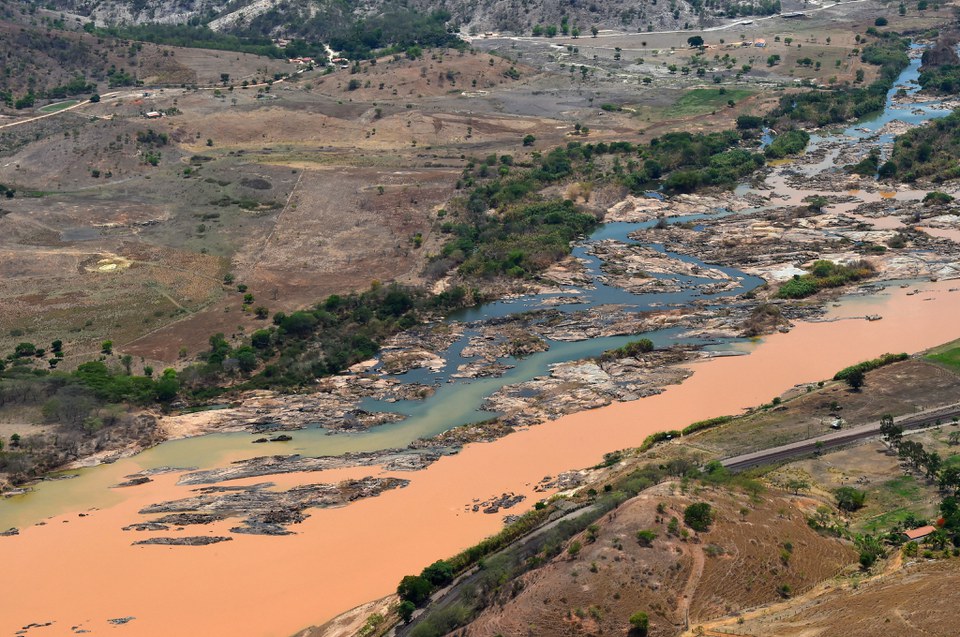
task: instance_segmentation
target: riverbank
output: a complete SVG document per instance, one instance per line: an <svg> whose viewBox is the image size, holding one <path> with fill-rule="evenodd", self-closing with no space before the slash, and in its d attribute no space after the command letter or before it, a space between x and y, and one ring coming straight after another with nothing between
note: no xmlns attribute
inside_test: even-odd
<svg viewBox="0 0 960 637"><path fill-rule="evenodd" d="M827 315L831 320L877 312L885 320L872 322L854 319L798 324L789 334L772 334L745 356L725 357L694 364L692 377L657 396L563 417L547 424L526 429L487 444L468 445L458 455L443 457L422 471L391 476L411 480L409 485L342 508L317 510L296 527L297 534L283 537L248 536L203 548L130 546L150 533L120 530L141 518L136 512L153 503L191 494L172 474L158 475L153 482L125 489L123 498L92 511L58 515L3 541L8 544L8 567L22 576L1 586L0 592L18 615L3 620L2 629L16 629L32 621L55 621L60 625L98 626L115 616L137 616L123 628L127 635L150 635L171 631L285 635L391 591L401 576L466 547L501 528L500 516L471 512L471 503L509 491L527 498L510 513L526 511L543 494L534 489L544 476L555 475L569 468L594 464L610 449L637 446L646 435L766 401L799 383L826 378L847 364L889 351L917 351L960 336L951 317L960 309L960 297L946 282L920 286L920 295L894 286L882 295L850 298ZM253 572L258 582L271 582L270 611L265 613L252 604L238 609L234 600L248 596ZM357 478L376 470L365 467L311 474L311 481ZM84 592L78 592L68 579L52 582L43 574L52 569L85 574ZM130 473L138 458L130 458L104 468L118 477ZM35 593L43 589L63 600L54 611ZM279 486L295 485L302 477L289 474L270 478ZM54 556L41 547L71 545L71 552ZM223 535L222 525L214 523L204 533ZM152 574L128 587L136 572ZM416 510L417 524L402 523ZM229 608L232 613L211 613L212 608Z"/></svg>

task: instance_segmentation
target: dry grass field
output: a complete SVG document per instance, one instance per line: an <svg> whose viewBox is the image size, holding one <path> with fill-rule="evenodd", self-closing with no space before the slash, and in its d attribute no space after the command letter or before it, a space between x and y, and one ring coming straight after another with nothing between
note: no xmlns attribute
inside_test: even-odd
<svg viewBox="0 0 960 637"><path fill-rule="evenodd" d="M521 578L512 598L490 608L468 627L467 635L526 635L527 627L534 626L541 635L599 634L624 634L631 614L642 610L650 615L650 636L676 635L688 622L695 624L779 599L785 584L793 594L801 594L856 560L850 545L818 535L807 526L803 511L816 505L806 499L774 495L756 501L739 492L705 489L682 493L679 483L665 483L629 501L600 521L595 542L578 535L582 550L573 558L567 552ZM715 509L715 521L708 533L692 533L688 540L669 535L667 528L670 517L683 518L682 510L694 501L709 502ZM658 533L650 549L638 544L636 532L647 529ZM787 544L791 547L786 561L782 552ZM657 505L663 503L666 513L658 514Z"/></svg>

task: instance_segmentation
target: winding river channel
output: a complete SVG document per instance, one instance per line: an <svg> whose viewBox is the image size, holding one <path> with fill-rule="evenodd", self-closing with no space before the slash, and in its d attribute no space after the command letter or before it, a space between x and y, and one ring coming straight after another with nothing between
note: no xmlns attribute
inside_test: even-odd
<svg viewBox="0 0 960 637"><path fill-rule="evenodd" d="M115 463L71 472L77 477L40 483L32 492L0 501L0 528L18 527L21 534L0 539L6 577L0 578L0 634L12 634L31 623L53 623L35 634L113 633L127 635L240 635L284 637L393 590L400 577L476 542L502 527L502 516L471 512L470 503L511 491L528 498L509 512L521 513L546 494L533 491L543 477L596 463L605 452L638 445L647 434L762 403L798 384L825 379L842 366L889 351L916 351L960 337L960 294L945 282L911 282L911 294L896 283L870 293L847 296L827 312L828 321L800 322L789 332L750 342L704 342L677 328L644 334L658 346L698 342L748 355L718 357L692 364L693 376L659 395L567 416L490 442L471 445L417 472L386 472L377 466L268 476L275 489L379 474L408 479L410 485L339 508L315 510L287 536L236 535L232 541L206 546L133 546L142 534L121 528L142 519L137 512L149 504L190 496L192 487L176 484L181 472L157 474L152 482L125 489L110 489L130 474L160 467L211 468L265 453L247 434L216 434L171 441ZM492 413L480 410L485 398L498 389L548 373L551 364L590 357L637 337L626 336L551 343L548 351L504 362L514 366L499 378L461 379L453 375L466 360L461 351L479 329L474 322L550 306L564 312L616 305L635 311L700 304L718 305L763 283L761 279L734 269L703 263L686 255L671 255L724 278L671 275L670 292L637 295L604 283L600 260L590 252L592 243L612 239L624 243L645 224L608 223L573 251L584 264L590 285L487 304L450 318L467 324L462 337L442 353L446 365L437 371L418 369L401 376L404 381L437 385L436 393L423 401L365 402L364 409L398 411L406 418L362 433L330 434L319 427L294 432L294 440L271 447L270 452L317 456L395 448L459 425L489 418ZM919 64L917 57L896 82L883 115L830 136L814 138L811 153L820 144L858 144L890 142L875 132L894 119L916 124L949 113L934 102L896 106L889 100L899 85L914 91ZM768 182L789 206L807 193L791 188L775 174ZM672 222L692 222L727 214L752 215L757 209L670 218ZM832 170L839 149L833 148L821 163L804 165L804 171ZM205 525L203 534L228 535L229 522ZM230 485L245 486L265 479L234 480ZM862 321L866 314L881 314L883 321ZM557 296L573 302L556 304Z"/></svg>

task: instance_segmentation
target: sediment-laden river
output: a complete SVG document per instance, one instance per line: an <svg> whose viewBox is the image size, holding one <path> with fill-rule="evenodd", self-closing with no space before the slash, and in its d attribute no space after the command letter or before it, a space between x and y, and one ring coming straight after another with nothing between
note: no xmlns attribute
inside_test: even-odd
<svg viewBox="0 0 960 637"><path fill-rule="evenodd" d="M693 364L693 376L655 396L571 415L486 443L474 444L417 472L384 471L374 466L231 480L231 488L270 481L274 490L368 476L402 478L410 484L337 508L316 509L286 537L230 534L231 521L214 522L186 535L230 536L233 540L206 546L131 545L146 534L122 528L144 519L138 512L149 505L194 495L194 486L176 484L183 471L156 474L152 482L119 489L110 488L131 474L160 467L215 467L265 453L247 434L218 434L168 442L139 455L78 472L77 478L41 483L32 493L0 502L0 528L19 527L20 535L0 537L5 575L0 582L0 633L12 634L30 624L54 623L36 634L73 634L81 630L129 635L221 635L284 636L393 590L400 577L476 542L502 527L502 516L472 512L472 504L509 491L527 497L509 513L521 513L545 494L533 489L544 477L596 463L605 452L638 445L648 434L764 402L796 385L830 377L839 367L889 351L916 351L959 337L960 294L948 282L914 283L909 291L896 284L867 295L851 295L827 313L831 321L801 322L789 332L738 346L747 356L723 357ZM633 294L600 282L600 262L590 251L591 243L613 238L623 242L640 224L607 224L575 250L593 284L569 291L493 303L453 318L468 323L464 335L445 352L446 366L438 371L416 370L403 376L409 382L441 383L427 400L365 406L401 411L407 418L363 433L330 435L320 428L295 432L294 440L269 451L316 456L393 448L491 415L479 410L484 398L499 388L544 374L552 363L592 356L630 340L630 336L550 343L550 350L511 362L514 367L500 378L454 379L463 348L475 331L469 322L541 307L553 295L577 296L578 302L560 306L565 311L617 304L637 311L698 301L716 305L761 283L755 276L674 255L737 284L719 293L708 292L714 280L698 276L673 277L681 289L661 294ZM931 104L895 107L889 104L883 116L813 144L864 144L863 138L893 119L921 121L947 113ZM680 329L644 334L660 346L692 340ZM788 205L805 195L774 175L770 182ZM918 59L898 79L898 86L917 76ZM832 149L827 159L806 171L832 170ZM863 321L867 314L880 314L883 321Z"/></svg>

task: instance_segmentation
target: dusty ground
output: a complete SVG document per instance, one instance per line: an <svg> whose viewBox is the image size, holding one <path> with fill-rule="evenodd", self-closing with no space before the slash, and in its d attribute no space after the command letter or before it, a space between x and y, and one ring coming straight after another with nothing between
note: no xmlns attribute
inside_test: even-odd
<svg viewBox="0 0 960 637"><path fill-rule="evenodd" d="M852 547L818 535L808 527L800 510L813 504L807 500L773 495L758 503L741 494L708 489L682 495L678 483L669 483L644 492L601 520L595 543L577 536L584 548L573 559L566 553L521 578L520 592L487 610L465 632L469 635L526 635L529 626L536 626L539 635L591 634L620 634L628 628L627 618L640 609L650 614L650 636L674 635L684 628L686 616L692 624L779 598L777 587L787 583L797 595L832 576L853 560ZM693 533L689 542L666 534L670 517L682 517L682 508L694 501L708 501L717 509L716 522L708 533ZM639 546L635 533L644 528L658 532L651 549ZM789 541L793 552L785 564L781 559L781 547ZM656 505L663 502L667 513L658 516Z"/></svg>
<svg viewBox="0 0 960 637"><path fill-rule="evenodd" d="M960 564L955 560L909 564L885 577L833 588L821 595L807 597L764 611L748 614L742 624L727 622L722 626L709 625L711 635L740 635L747 636L776 635L780 637L870 637L880 634L927 635L934 637L949 637L956 634L956 611L958 584L960 580Z"/></svg>

